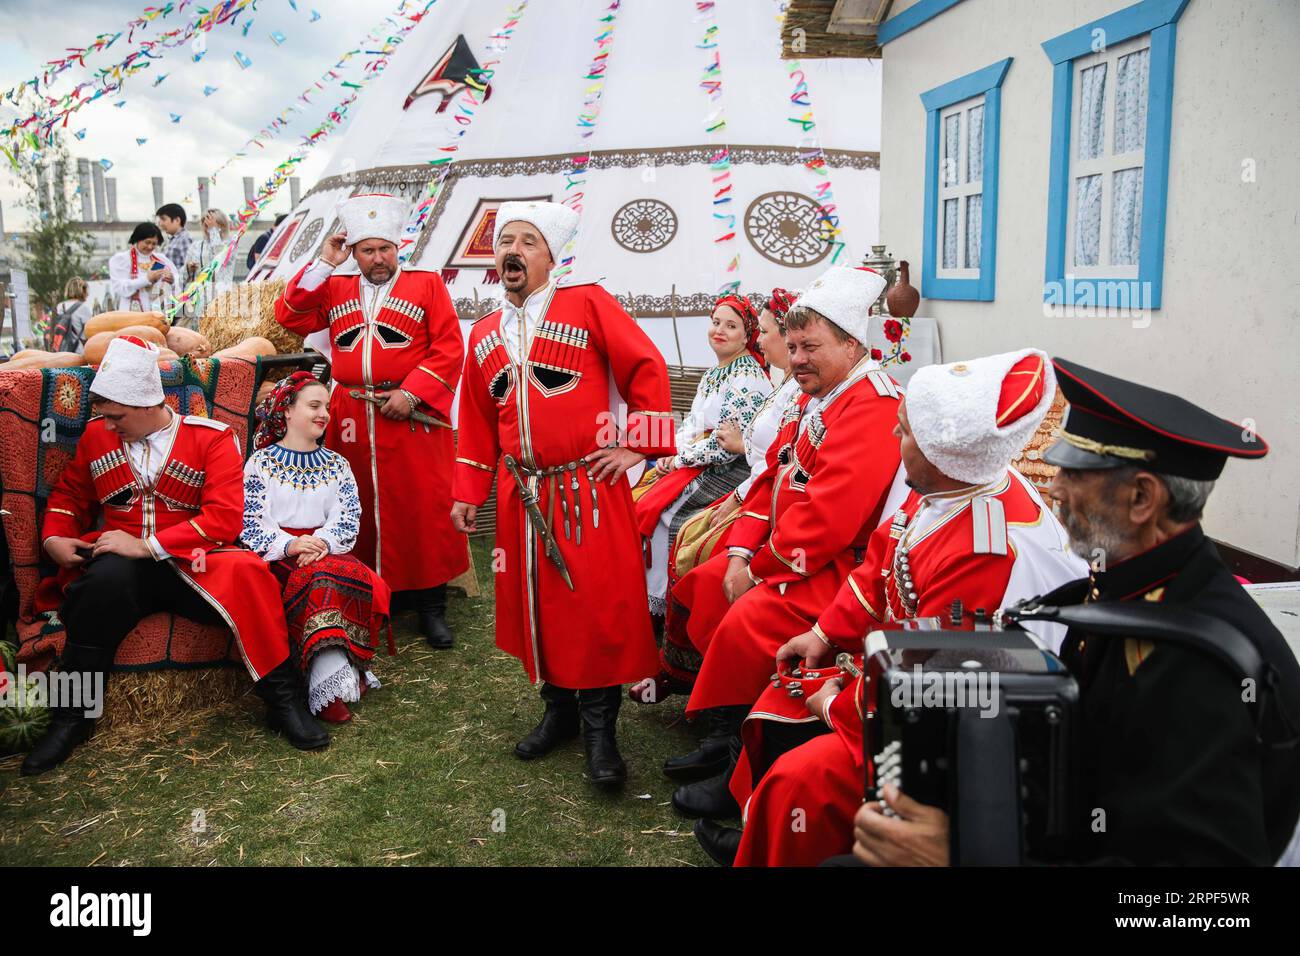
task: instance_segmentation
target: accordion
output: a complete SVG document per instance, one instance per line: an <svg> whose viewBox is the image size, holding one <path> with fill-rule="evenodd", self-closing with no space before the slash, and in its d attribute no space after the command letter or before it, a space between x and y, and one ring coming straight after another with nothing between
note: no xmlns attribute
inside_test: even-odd
<svg viewBox="0 0 1300 956"><path fill-rule="evenodd" d="M951 619L929 618L907 620L872 632L866 637L863 687L865 799L879 801L881 788L891 782L915 800L946 810L950 821L950 858L955 865L1018 865L1026 860L1049 861L1066 858L1077 817L1080 709L1078 686L1057 656L1041 649L1027 632L993 623L980 612L972 618L954 607Z"/></svg>

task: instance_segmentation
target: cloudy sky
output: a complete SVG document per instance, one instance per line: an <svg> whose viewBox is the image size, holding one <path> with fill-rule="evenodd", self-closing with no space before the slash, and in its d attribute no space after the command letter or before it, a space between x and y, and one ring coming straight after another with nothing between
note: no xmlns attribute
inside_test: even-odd
<svg viewBox="0 0 1300 956"><path fill-rule="evenodd" d="M236 24L218 26L205 35L207 50L197 63L188 44L164 50L162 58L127 80L122 92L85 106L69 119L68 132L86 129L84 140L67 137L71 155L113 162L107 175L117 178L119 219L151 219L154 210L151 177L163 176L167 201L195 196L189 211L197 215L196 178L214 171L398 5L398 0L296 0L296 12L288 0L259 0L246 37L241 30L250 13L241 13ZM64 48L86 46L97 34L115 32L150 5L161 7L166 0L0 0L0 89L7 89L38 73L44 61L63 55ZM243 202L242 176L254 176L258 187L299 142L349 90L334 86L314 95L311 105L261 151L253 147L248 158L232 163L213 186L210 204L234 212ZM13 177L0 172L5 231L12 232L25 226ZM334 133L299 166L304 193L313 184L341 130ZM185 24L205 0L187 0L184 6L135 36L155 36ZM96 68L120 62L132 49L125 35L89 62ZM76 66L62 75L51 90L58 96L89 75ZM354 57L343 79L357 80L367 57ZM275 213L289 209L288 184L270 207ZM0 120L11 123L16 111L0 105ZM235 59L237 50L253 62L244 70ZM283 34L284 43L276 45L271 33ZM219 88L205 98L205 85ZM181 116L179 124L170 120L172 112ZM321 18L310 23L313 9Z"/></svg>

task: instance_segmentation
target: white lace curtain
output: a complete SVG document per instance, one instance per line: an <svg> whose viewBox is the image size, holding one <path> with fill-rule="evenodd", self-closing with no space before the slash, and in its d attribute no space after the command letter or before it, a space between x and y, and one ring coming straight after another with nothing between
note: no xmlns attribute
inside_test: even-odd
<svg viewBox="0 0 1300 956"><path fill-rule="evenodd" d="M1075 178L1074 263L1079 266L1099 266L1104 213L1103 186L1106 175L1110 177L1109 265L1135 266L1139 263L1144 168L1140 164L1107 172L1090 172ZM1112 157L1141 153L1144 148L1148 97L1149 47L1120 57L1115 63ZM1076 160L1083 161L1106 158L1107 97L1106 92L1109 63L1104 62L1080 71Z"/></svg>
<svg viewBox="0 0 1300 956"><path fill-rule="evenodd" d="M982 183L984 143L984 108L983 103L951 114L943 118L943 152L941 183L943 187ZM942 269L978 269L980 265L982 229L982 195L963 188L965 196L942 199ZM966 124L964 145L962 134L962 115ZM964 176L961 160L964 156Z"/></svg>

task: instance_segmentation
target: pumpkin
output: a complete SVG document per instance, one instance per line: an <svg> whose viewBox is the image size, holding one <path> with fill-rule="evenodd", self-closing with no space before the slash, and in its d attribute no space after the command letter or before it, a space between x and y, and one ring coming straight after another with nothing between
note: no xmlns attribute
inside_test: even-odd
<svg viewBox="0 0 1300 956"><path fill-rule="evenodd" d="M88 339L83 349L84 363L97 367L102 361L112 339L122 335L131 335L162 348L166 346L166 336L151 325L141 326L125 326L119 330L100 332Z"/></svg>
<svg viewBox="0 0 1300 956"><path fill-rule="evenodd" d="M104 331L88 338L83 348L83 356L86 364L97 366L101 363L109 344L116 335L114 331Z"/></svg>
<svg viewBox="0 0 1300 956"><path fill-rule="evenodd" d="M269 339L258 336L250 336L235 345L215 353L214 357L220 359L239 359L251 362L256 362L257 358L264 355L277 355L276 347Z"/></svg>
<svg viewBox="0 0 1300 956"><path fill-rule="evenodd" d="M211 355L212 347L207 337L195 330L173 325L166 333L166 346L179 355L201 358Z"/></svg>
<svg viewBox="0 0 1300 956"><path fill-rule="evenodd" d="M23 350L12 357L8 362L0 363L0 371L13 371L36 368L51 368L74 367L85 364L83 357L77 353L65 352L54 353L37 350Z"/></svg>
<svg viewBox="0 0 1300 956"><path fill-rule="evenodd" d="M30 675L20 684L15 673L10 672L2 679L6 681L3 691L4 702L0 709L0 755L29 751L43 735L50 722L50 714L43 690L43 686L37 675Z"/></svg>
<svg viewBox="0 0 1300 956"><path fill-rule="evenodd" d="M84 332L87 340L97 334L106 331L120 331L128 327L144 325L151 326L165 336L170 327L162 312L111 311L99 314L86 321Z"/></svg>

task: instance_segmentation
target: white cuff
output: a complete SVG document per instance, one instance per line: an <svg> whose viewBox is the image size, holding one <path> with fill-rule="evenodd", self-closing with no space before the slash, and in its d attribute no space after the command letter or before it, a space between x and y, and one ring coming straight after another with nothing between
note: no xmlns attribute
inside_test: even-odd
<svg viewBox="0 0 1300 956"><path fill-rule="evenodd" d="M159 561L168 560L171 556L160 544L157 539L156 535L150 535L145 541L154 560Z"/></svg>
<svg viewBox="0 0 1300 956"><path fill-rule="evenodd" d="M838 694L828 697L823 705L821 717L826 726L833 730L834 726L831 716L831 707Z"/></svg>
<svg viewBox="0 0 1300 956"><path fill-rule="evenodd" d="M318 257L310 265L303 274L298 283L298 288L304 291L311 292L323 285L334 272L336 268Z"/></svg>
<svg viewBox="0 0 1300 956"><path fill-rule="evenodd" d="M748 549L737 547L729 547L727 553L729 557L738 557L742 558L747 562L753 559L754 552Z"/></svg>
<svg viewBox="0 0 1300 956"><path fill-rule="evenodd" d="M316 537L325 542L329 549L330 554L335 555L346 554L351 549L345 549L339 539L331 533L323 528L319 528L312 532L312 536Z"/></svg>
<svg viewBox="0 0 1300 956"><path fill-rule="evenodd" d="M294 536L281 531L275 541L263 556L263 559L268 563L270 563L287 558L287 547L294 541Z"/></svg>

